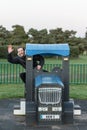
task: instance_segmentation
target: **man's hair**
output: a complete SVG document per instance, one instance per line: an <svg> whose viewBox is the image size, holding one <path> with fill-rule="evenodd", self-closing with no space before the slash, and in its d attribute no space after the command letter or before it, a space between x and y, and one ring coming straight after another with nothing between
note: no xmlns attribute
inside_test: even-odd
<svg viewBox="0 0 87 130"><path fill-rule="evenodd" d="M18 47L17 48L17 52L18 50L18 49L23 48L24 52L25 50L25 48L20 46Z"/></svg>

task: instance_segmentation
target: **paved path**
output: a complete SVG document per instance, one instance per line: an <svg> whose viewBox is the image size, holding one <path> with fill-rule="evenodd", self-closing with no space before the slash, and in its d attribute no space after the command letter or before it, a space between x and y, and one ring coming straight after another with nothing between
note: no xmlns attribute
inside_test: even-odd
<svg viewBox="0 0 87 130"><path fill-rule="evenodd" d="M76 103L80 103L77 105L80 105L82 109L82 115L78 117L75 117L74 122L73 124L69 125L61 125L57 126L45 127L41 126L43 127L38 126L36 127L32 127L30 128L26 126L25 121L25 117L23 116L19 117L21 116L14 116L13 113L14 105L15 105L19 104L20 100L18 99L2 99L4 100L0 100L0 130L87 130L87 101L76 101Z"/></svg>

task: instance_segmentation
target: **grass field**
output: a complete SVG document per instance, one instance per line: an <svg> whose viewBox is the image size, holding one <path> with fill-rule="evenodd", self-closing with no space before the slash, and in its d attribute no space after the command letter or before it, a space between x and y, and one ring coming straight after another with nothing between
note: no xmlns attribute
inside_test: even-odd
<svg viewBox="0 0 87 130"><path fill-rule="evenodd" d="M79 58L74 59L70 59L70 64L87 64L87 56L84 56L80 55ZM55 58L47 58L45 61L46 64L54 64L52 63L56 64L57 63L61 63L63 61L61 59Z"/></svg>
<svg viewBox="0 0 87 130"><path fill-rule="evenodd" d="M70 97L76 99L82 99L87 100L87 85L71 85L70 88Z"/></svg>
<svg viewBox="0 0 87 130"><path fill-rule="evenodd" d="M8 85L4 84L0 84L0 99L13 98L20 98L24 97L24 85L22 84L6 84Z"/></svg>
<svg viewBox="0 0 87 130"><path fill-rule="evenodd" d="M24 96L24 84L10 84L6 85L4 84L0 84L0 99L13 98L23 98ZM87 100L87 85L71 85L70 88L70 98L79 99L83 99Z"/></svg>

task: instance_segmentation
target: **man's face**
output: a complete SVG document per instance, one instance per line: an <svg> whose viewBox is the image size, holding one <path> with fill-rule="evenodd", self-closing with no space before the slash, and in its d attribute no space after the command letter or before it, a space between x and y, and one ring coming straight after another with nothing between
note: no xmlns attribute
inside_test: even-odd
<svg viewBox="0 0 87 130"><path fill-rule="evenodd" d="M16 54L20 57L22 57L26 54L25 53L24 51L23 48L18 48L17 51L18 53Z"/></svg>

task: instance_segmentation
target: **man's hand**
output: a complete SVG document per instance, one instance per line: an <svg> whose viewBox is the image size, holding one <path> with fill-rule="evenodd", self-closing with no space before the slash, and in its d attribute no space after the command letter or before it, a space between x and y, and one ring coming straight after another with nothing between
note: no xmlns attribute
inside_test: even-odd
<svg viewBox="0 0 87 130"><path fill-rule="evenodd" d="M8 45L8 53L14 52L13 51L12 45Z"/></svg>
<svg viewBox="0 0 87 130"><path fill-rule="evenodd" d="M37 70L39 70L41 69L41 65L37 65L36 69L37 67Z"/></svg>

